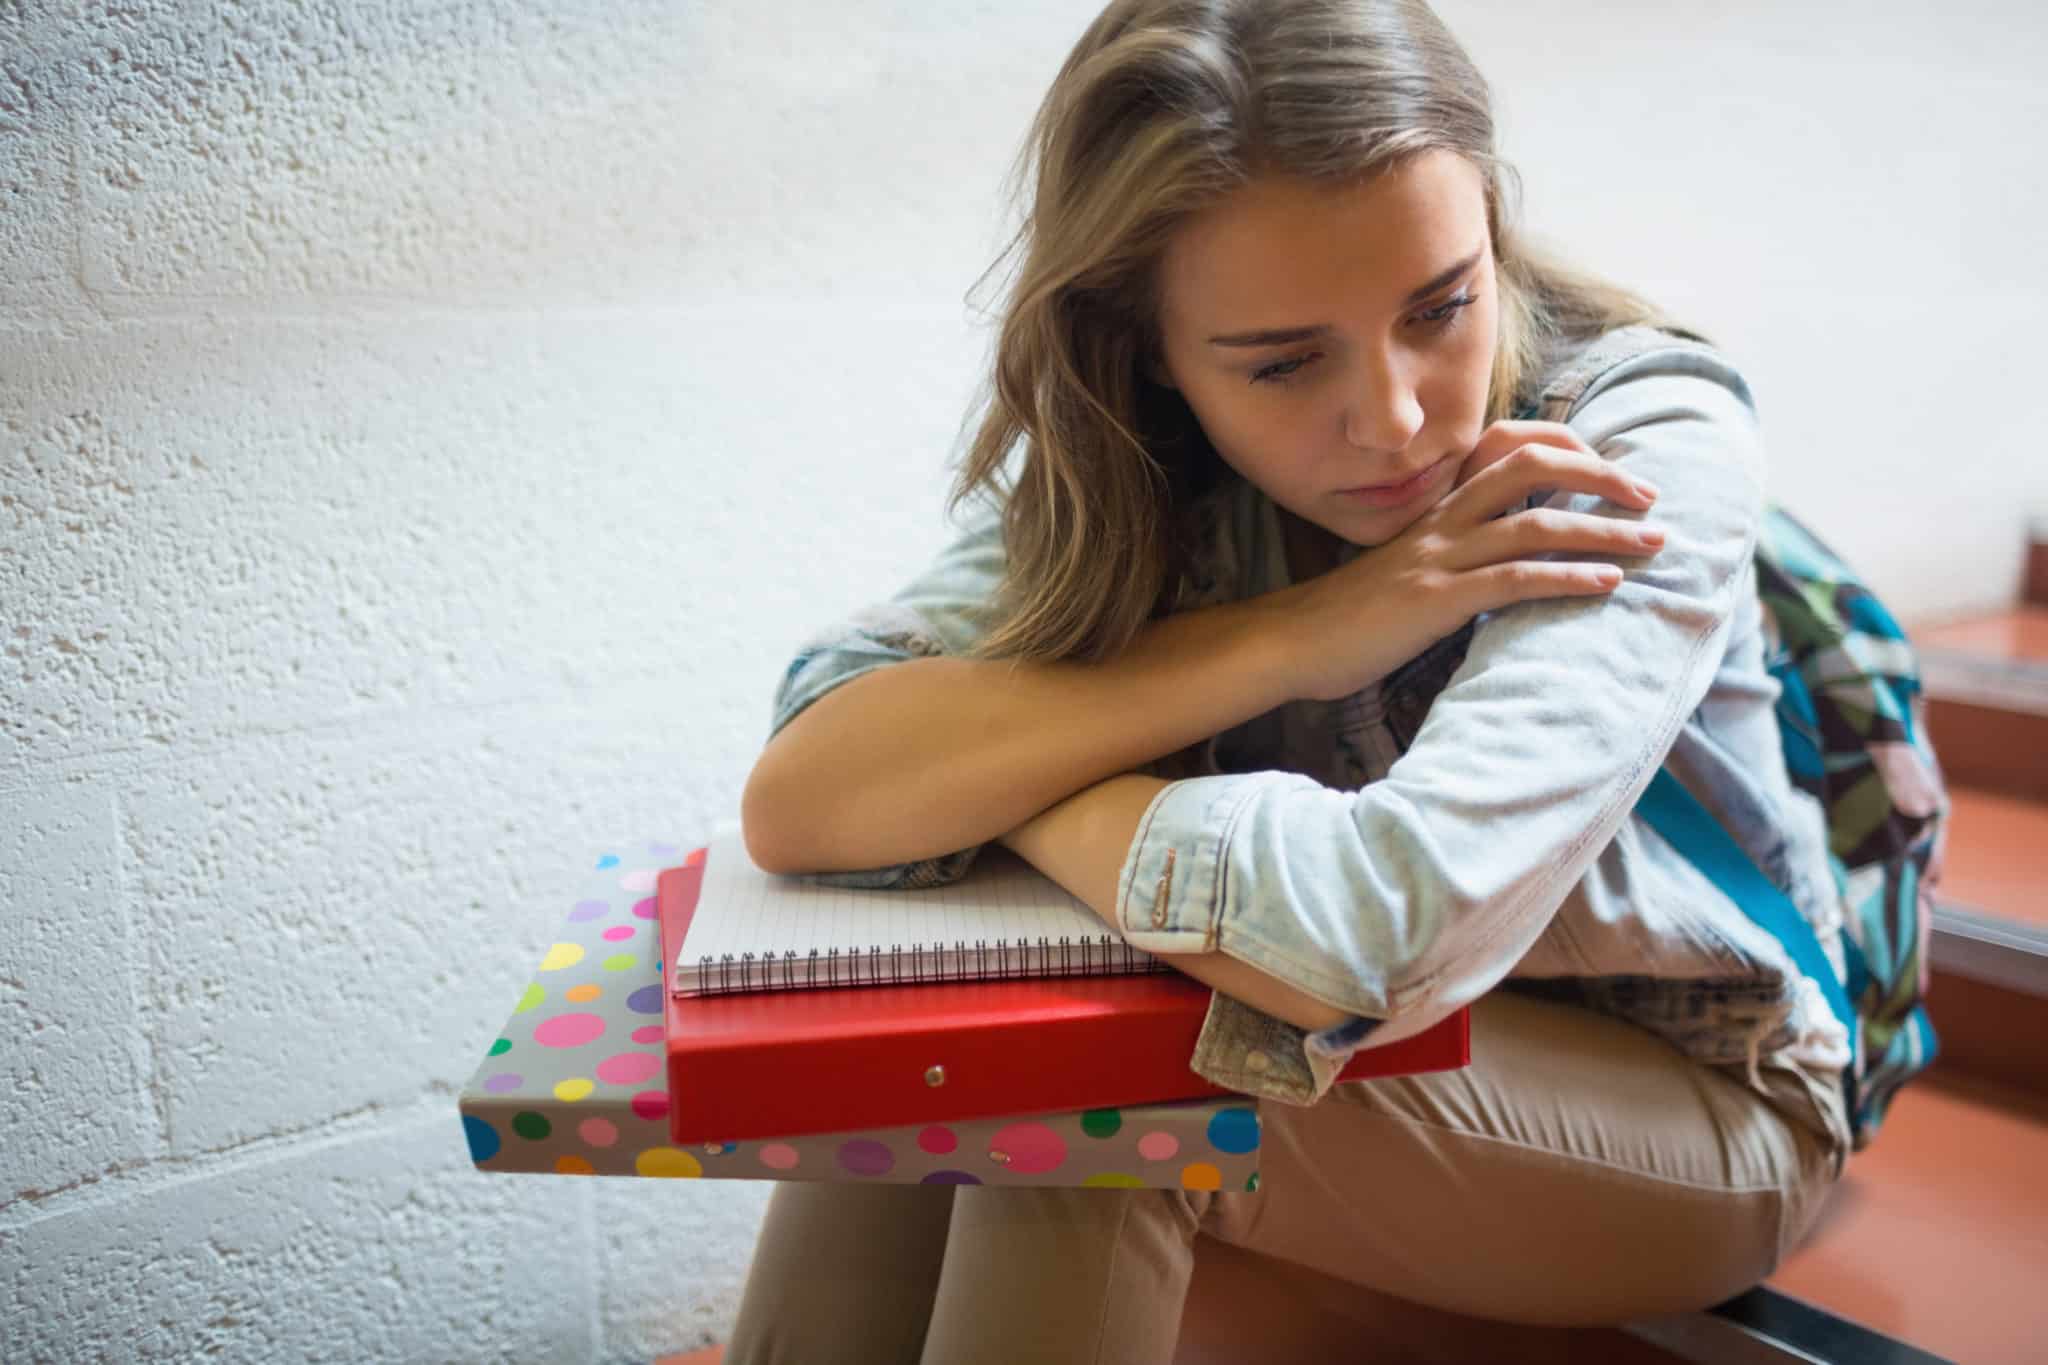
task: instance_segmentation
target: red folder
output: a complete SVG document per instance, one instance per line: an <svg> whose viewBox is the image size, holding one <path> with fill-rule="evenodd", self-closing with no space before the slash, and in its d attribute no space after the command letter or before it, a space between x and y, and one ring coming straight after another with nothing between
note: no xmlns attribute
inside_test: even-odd
<svg viewBox="0 0 2048 1365"><path fill-rule="evenodd" d="M657 876L671 1133L675 1142L734 1141L1183 1100L1238 1093L1208 1083L1188 1066L1211 999L1211 988L1181 973L838 987L676 997L669 991L673 960L696 906L705 852L699 849L686 864ZM1340 1080L1453 1069L1469 1063L1469 1014L1463 1009L1421 1034L1355 1055Z"/></svg>

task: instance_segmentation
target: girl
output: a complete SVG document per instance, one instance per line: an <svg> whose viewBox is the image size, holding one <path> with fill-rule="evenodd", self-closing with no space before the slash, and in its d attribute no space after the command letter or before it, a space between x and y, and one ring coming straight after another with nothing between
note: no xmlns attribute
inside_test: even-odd
<svg viewBox="0 0 2048 1365"><path fill-rule="evenodd" d="M741 811L750 854L765 869L861 887L941 885L998 841L1074 893L1128 941L1215 988L1191 1069L1262 1101L1262 1185L1256 1192L778 1185L726 1358L731 1362L1168 1362L1200 1236L1356 1284L1359 1308L1590 1326L1709 1305L1763 1278L1814 1219L1846 1153L1844 1025L1783 949L1631 811L1660 764L1690 788L1832 943L1838 915L1819 806L1787 783L1751 561L1764 505L1765 461L1748 386L1722 354L1639 299L1544 257L1518 235L1482 76L1422 0L1115 0L1079 39L1036 116L1024 164L1036 177L981 420L949 506L976 505L962 535L897 596L810 640L784 677ZM1471 1005L1473 1065L1459 1072L1334 1085L1353 1053L1416 1033Z"/></svg>

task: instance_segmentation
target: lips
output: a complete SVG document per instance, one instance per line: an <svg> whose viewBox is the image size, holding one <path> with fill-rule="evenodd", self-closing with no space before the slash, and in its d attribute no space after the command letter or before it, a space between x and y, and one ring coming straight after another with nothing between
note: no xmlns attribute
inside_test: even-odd
<svg viewBox="0 0 2048 1365"><path fill-rule="evenodd" d="M1361 486L1340 490L1345 492L1362 493L1394 493L1410 491L1426 480L1437 468L1437 464L1432 464L1408 479L1394 483Z"/></svg>
<svg viewBox="0 0 2048 1365"><path fill-rule="evenodd" d="M1384 497L1406 493L1414 493L1443 467L1450 455L1443 460L1398 483L1363 483L1354 489L1336 489L1341 493L1370 493Z"/></svg>

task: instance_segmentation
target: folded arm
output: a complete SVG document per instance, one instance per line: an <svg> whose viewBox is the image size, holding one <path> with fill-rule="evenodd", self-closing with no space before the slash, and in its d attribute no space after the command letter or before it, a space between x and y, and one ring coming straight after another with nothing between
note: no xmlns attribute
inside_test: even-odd
<svg viewBox="0 0 2048 1365"><path fill-rule="evenodd" d="M988 509L904 591L805 642L777 688L768 740L742 794L742 823L750 855L763 869L867 887L939 885L963 875L979 847L1077 791L1214 736L1288 700L1265 609L1247 602L1225 603L1149 623L1124 651L1105 663L992 661L963 657L988 623L983 611L1000 586L1003 562L998 518Z"/></svg>
<svg viewBox="0 0 2048 1365"><path fill-rule="evenodd" d="M1213 1081L1307 1104L1321 1095L1353 1052L1422 1032L1494 987L1530 949L1578 879L1620 828L1713 679L1747 575L1763 504L1763 454L1746 387L1733 374L1662 368L1652 359L1589 395L1570 421L1594 449L1662 489L1657 518L1670 532L1664 551L1649 559L1619 561L1627 578L1608 598L1525 601L1480 619L1463 663L1433 704L1412 745L1380 780L1343 792L1296 773L1271 771L1192 778L1161 787L1143 814L1118 878L1114 924L1133 946L1161 955L1222 952L1345 1012L1349 1021L1270 1047L1260 1076L1246 1075L1247 1038L1272 1034L1272 1023L1217 1002L1198 1045L1194 1069ZM1559 494L1546 501L1576 511L1616 510L1594 498Z"/></svg>
<svg viewBox="0 0 2048 1365"><path fill-rule="evenodd" d="M1002 837L1000 841L1085 904L1112 927L1122 930L1115 917L1119 878L1147 807L1168 782L1142 774L1127 774L1105 780L1058 803ZM1250 964L1218 951L1177 952L1170 960L1170 966L1245 1005L1307 1031L1338 1027L1351 1017L1345 1012Z"/></svg>

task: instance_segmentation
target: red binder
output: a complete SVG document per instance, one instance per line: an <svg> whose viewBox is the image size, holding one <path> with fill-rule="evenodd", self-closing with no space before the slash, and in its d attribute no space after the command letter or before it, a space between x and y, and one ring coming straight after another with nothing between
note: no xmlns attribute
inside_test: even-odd
<svg viewBox="0 0 2048 1365"><path fill-rule="evenodd" d="M679 1143L757 1139L1192 1099L1238 1093L1208 1083L1188 1067L1211 997L1211 988L1180 973L800 989L677 998L669 990L673 959L694 911L703 873L704 849L685 866L664 871L657 878L657 904L663 947L662 984L672 1139ZM1339 1075L1342 1080L1452 1069L1469 1063L1469 1014L1462 1010L1422 1034L1357 1054Z"/></svg>

